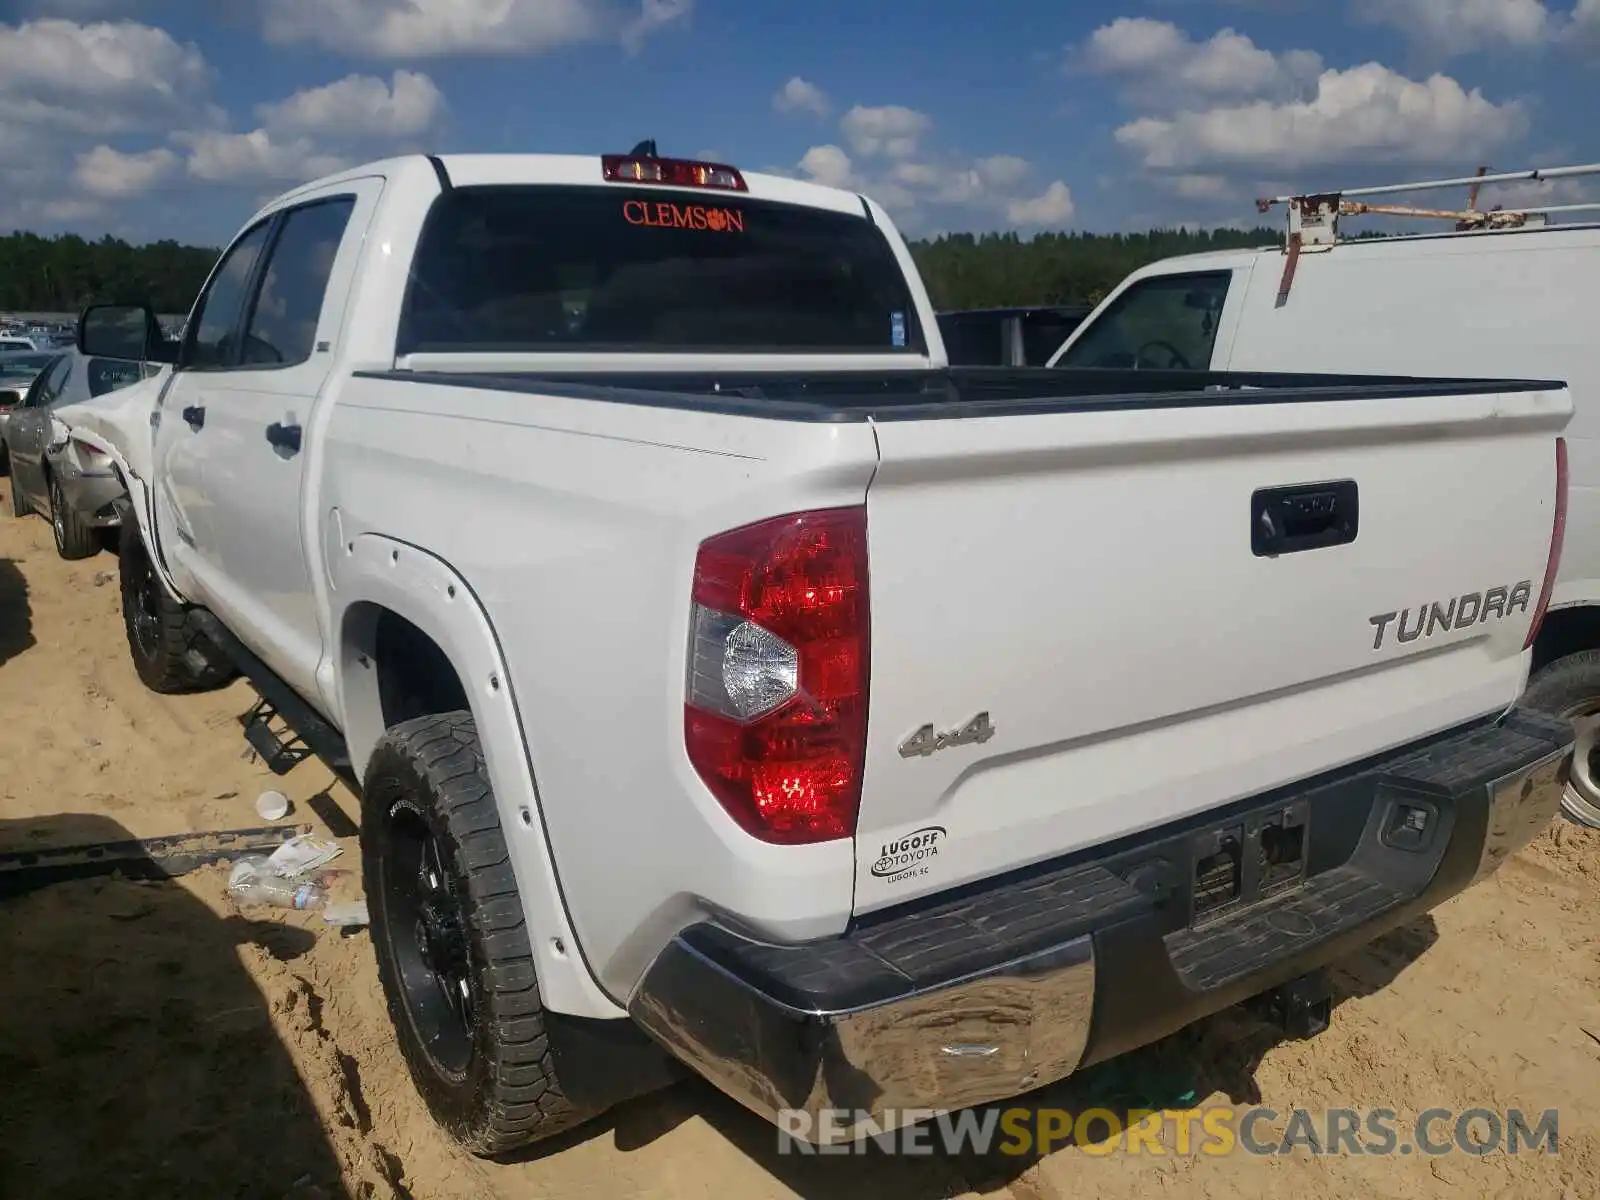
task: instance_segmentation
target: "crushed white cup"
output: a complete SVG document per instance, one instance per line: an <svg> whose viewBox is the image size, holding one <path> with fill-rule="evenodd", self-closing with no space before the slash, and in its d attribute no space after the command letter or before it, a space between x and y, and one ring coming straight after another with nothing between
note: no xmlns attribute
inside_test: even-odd
<svg viewBox="0 0 1600 1200"><path fill-rule="evenodd" d="M256 803L256 811L263 820L270 821L282 820L290 811L290 801L283 793L273 790L262 792Z"/></svg>

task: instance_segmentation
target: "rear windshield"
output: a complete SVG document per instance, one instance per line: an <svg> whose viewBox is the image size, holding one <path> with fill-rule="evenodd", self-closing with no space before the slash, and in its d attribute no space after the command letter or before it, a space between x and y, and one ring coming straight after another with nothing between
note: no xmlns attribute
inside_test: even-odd
<svg viewBox="0 0 1600 1200"><path fill-rule="evenodd" d="M19 379L30 380L56 359L54 354L13 354L0 354L0 379L11 381Z"/></svg>
<svg viewBox="0 0 1600 1200"><path fill-rule="evenodd" d="M665 191L618 187L495 186L454 188L437 199L424 228L408 288L396 352L595 351L830 353L921 353L924 341L904 277L883 234L865 217L755 200L736 193Z"/></svg>

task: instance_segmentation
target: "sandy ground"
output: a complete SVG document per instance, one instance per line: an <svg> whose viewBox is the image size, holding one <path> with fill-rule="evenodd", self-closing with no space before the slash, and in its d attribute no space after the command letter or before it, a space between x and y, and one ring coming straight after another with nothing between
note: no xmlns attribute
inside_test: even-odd
<svg viewBox="0 0 1600 1200"><path fill-rule="evenodd" d="M239 913L225 897L220 866L162 883L108 876L60 883L0 902L0 1195L33 1197L494 1198L934 1198L992 1196L1032 1200L1153 1197L1583 1198L1600 1192L1600 836L1558 825L1492 880L1339 965L1333 1028L1311 1043L1286 1043L1237 1012L1218 1017L1157 1046L1028 1099L1081 1111L1090 1106L1393 1108L1403 1119L1430 1107L1561 1110L1559 1155L1217 1157L1181 1150L1169 1132L1164 1155L1096 1154L1094 1145L1059 1147L1041 1160L1002 1157L806 1159L779 1155L774 1131L708 1087L694 1082L631 1104L552 1147L504 1165L462 1156L435 1131L411 1088L390 1036L367 935L329 930L315 918ZM127 662L111 555L69 565L56 559L44 521L0 519L0 852L255 826L254 797L274 785L296 803L288 822L349 838L355 805L317 764L305 764L280 781L244 757L236 720L253 698L243 685L203 697L160 698L143 691Z"/></svg>

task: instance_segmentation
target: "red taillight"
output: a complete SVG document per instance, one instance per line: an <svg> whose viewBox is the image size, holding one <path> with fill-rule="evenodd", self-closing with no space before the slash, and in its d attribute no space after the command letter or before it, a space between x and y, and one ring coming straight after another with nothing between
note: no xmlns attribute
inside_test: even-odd
<svg viewBox="0 0 1600 1200"><path fill-rule="evenodd" d="M735 168L722 164L638 156L602 155L603 176L608 182L651 183L667 186L690 187L746 192L747 188L740 172Z"/></svg>
<svg viewBox="0 0 1600 1200"><path fill-rule="evenodd" d="M1558 571L1563 548L1567 509L1569 479L1567 449L1564 438L1556 438L1556 481L1554 511L1549 553L1542 588L1524 646L1525 650L1532 646L1539 632L1551 598Z"/></svg>
<svg viewBox="0 0 1600 1200"><path fill-rule="evenodd" d="M869 621L865 508L856 507L791 514L725 533L702 543L696 560L685 711L685 737L690 762L723 807L749 834L772 843L809 843L853 836L859 802L866 737Z"/></svg>

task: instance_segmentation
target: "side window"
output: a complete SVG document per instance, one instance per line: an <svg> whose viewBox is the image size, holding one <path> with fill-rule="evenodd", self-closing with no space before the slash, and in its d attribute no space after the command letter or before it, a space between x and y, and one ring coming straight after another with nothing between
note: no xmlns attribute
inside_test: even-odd
<svg viewBox="0 0 1600 1200"><path fill-rule="evenodd" d="M236 331L251 277L271 224L270 217L248 231L229 249L200 299L189 325L189 338L183 349L181 364L185 369L212 369L234 365L236 358Z"/></svg>
<svg viewBox="0 0 1600 1200"><path fill-rule="evenodd" d="M1230 271L1150 277L1131 286L1080 334L1077 340L1056 363L1056 367L1076 367L1209 370L1221 313L1232 275Z"/></svg>
<svg viewBox="0 0 1600 1200"><path fill-rule="evenodd" d="M42 408L52 405L61 394L69 377L72 363L69 357L63 356L57 360L40 376L35 389L27 401L27 407Z"/></svg>
<svg viewBox="0 0 1600 1200"><path fill-rule="evenodd" d="M291 365L307 361L311 356L329 277L355 202L352 196L320 201L288 212L269 256L246 331L244 361L248 365Z"/></svg>

